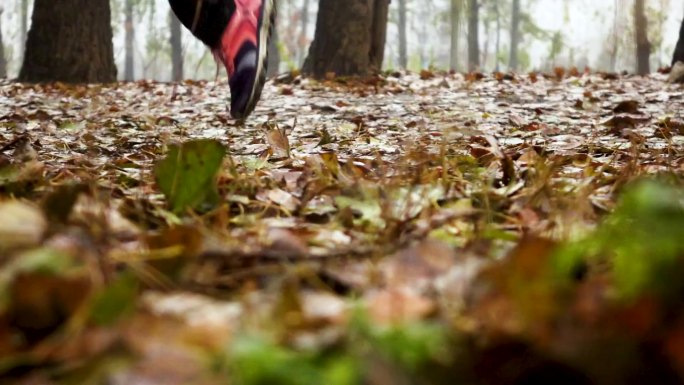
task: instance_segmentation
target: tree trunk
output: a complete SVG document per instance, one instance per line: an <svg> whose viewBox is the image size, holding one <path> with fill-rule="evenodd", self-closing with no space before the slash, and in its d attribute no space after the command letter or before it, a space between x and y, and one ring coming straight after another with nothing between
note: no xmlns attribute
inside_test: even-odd
<svg viewBox="0 0 684 385"><path fill-rule="evenodd" d="M521 19L520 0L513 0L512 6L510 39L511 41L510 45L509 66L510 71L517 71L519 66L518 55L518 50L520 39L520 23Z"/></svg>
<svg viewBox="0 0 684 385"><path fill-rule="evenodd" d="M175 15L173 11L169 11L170 29L170 40L172 63L172 81L180 81L184 79L184 64L182 48L181 24L179 20Z"/></svg>
<svg viewBox="0 0 684 385"><path fill-rule="evenodd" d="M6 78L7 76L7 63L4 50L4 40L2 34L2 26L0 22L0 79L1 78ZM3 11L4 10L0 9L0 21L1 21Z"/></svg>
<svg viewBox="0 0 684 385"><path fill-rule="evenodd" d="M649 41L647 32L648 22L645 13L644 0L635 0L634 16L635 18L636 44L637 68L637 73L641 75L645 75L650 73L650 60L651 44Z"/></svg>
<svg viewBox="0 0 684 385"><path fill-rule="evenodd" d="M468 68L470 72L478 69L480 65L479 32L479 7L478 0L469 0L468 36Z"/></svg>
<svg viewBox="0 0 684 385"><path fill-rule="evenodd" d="M27 39L28 31L28 24L29 0L21 0L20 15L20 43L19 54L20 60L23 60Z"/></svg>
<svg viewBox="0 0 684 385"><path fill-rule="evenodd" d="M428 68L431 65L430 60L430 55L428 51L428 44L419 44L420 69ZM429 38L428 32L429 30L427 22L417 23L418 27L416 33L419 42L427 42ZM421 20L429 20L431 15L430 14L430 9L428 6L424 6L419 9L417 17Z"/></svg>
<svg viewBox="0 0 684 385"><path fill-rule="evenodd" d="M298 62L300 66L302 66L306 57L306 49L308 38L308 30L310 7L310 0L305 0L302 7L301 24L301 32L299 45L298 50L299 59Z"/></svg>
<svg viewBox="0 0 684 385"><path fill-rule="evenodd" d="M311 74L315 77L321 78L331 72L341 76L356 75L365 75L378 72L382 69L388 16L389 0L320 0L319 10L314 39L303 69L304 73Z"/></svg>
<svg viewBox="0 0 684 385"><path fill-rule="evenodd" d="M268 49L269 51L268 55L267 72L267 77L271 78L277 76L279 73L280 62L279 41L279 36L277 28L273 28L272 36L270 41Z"/></svg>
<svg viewBox="0 0 684 385"><path fill-rule="evenodd" d="M116 81L116 69L113 56L113 51L110 4L108 0L35 0L31 28L29 32L23 64L20 74L20 80L31 82L61 81L76 83L111 82Z"/></svg>
<svg viewBox="0 0 684 385"><path fill-rule="evenodd" d="M496 30L495 53L495 71L498 72L500 71L500 55L501 33L501 18L500 5L498 2L494 4L496 16Z"/></svg>
<svg viewBox="0 0 684 385"><path fill-rule="evenodd" d="M460 68L459 63L459 45L461 21L463 6L463 0L451 0L450 22L451 26L450 44L450 69L457 72Z"/></svg>
<svg viewBox="0 0 684 385"><path fill-rule="evenodd" d="M399 65L402 69L406 69L408 66L407 41L407 0L399 0L398 19L398 26L399 48Z"/></svg>
<svg viewBox="0 0 684 385"><path fill-rule="evenodd" d="M617 58L619 47L619 25L618 20L619 16L620 0L615 0L614 3L613 28L612 45L610 55L610 72L616 72L617 66Z"/></svg>
<svg viewBox="0 0 684 385"><path fill-rule="evenodd" d="M371 68L373 72L380 72L382 69L386 44L387 29L389 14L389 4L391 0L374 0L373 15L371 31L371 41L370 62Z"/></svg>
<svg viewBox="0 0 684 385"><path fill-rule="evenodd" d="M125 58L124 81L132 81L135 79L134 60L134 47L135 33L133 16L134 0L126 0L124 12L125 16L124 28L125 34Z"/></svg>
<svg viewBox="0 0 684 385"><path fill-rule="evenodd" d="M676 47L673 57L672 64L673 65L678 61L684 62L684 21L683 19L681 26L679 34L679 38Z"/></svg>
<svg viewBox="0 0 684 385"><path fill-rule="evenodd" d="M482 67L486 66L489 59L489 53L491 34L491 24L489 20L487 20L483 23L484 25L484 38L480 55L480 63Z"/></svg>

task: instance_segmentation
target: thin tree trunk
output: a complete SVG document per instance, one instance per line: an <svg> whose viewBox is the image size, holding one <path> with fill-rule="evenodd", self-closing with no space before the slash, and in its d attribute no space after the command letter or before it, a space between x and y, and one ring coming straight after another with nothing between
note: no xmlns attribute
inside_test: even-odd
<svg viewBox="0 0 684 385"><path fill-rule="evenodd" d="M184 77L184 65L182 47L181 24L179 20L171 10L169 14L170 22L170 39L172 62L172 81L181 81Z"/></svg>
<svg viewBox="0 0 684 385"><path fill-rule="evenodd" d="M399 52L399 65L402 69L406 69L408 66L407 41L407 0L399 0L398 19Z"/></svg>
<svg viewBox="0 0 684 385"><path fill-rule="evenodd" d="M124 24L125 38L125 54L124 77L124 81L132 81L135 79L134 58L134 50L135 32L133 16L134 0L126 0L124 12L125 18Z"/></svg>
<svg viewBox="0 0 684 385"><path fill-rule="evenodd" d="M494 6L495 6L496 18L496 31L495 54L495 71L498 72L500 71L500 54L501 32L501 17L500 6L497 1Z"/></svg>
<svg viewBox="0 0 684 385"><path fill-rule="evenodd" d="M489 56L490 43L491 35L491 26L489 21L484 22L484 40L482 45L482 49L480 55L480 62L482 67L486 66L488 62Z"/></svg>
<svg viewBox="0 0 684 385"><path fill-rule="evenodd" d="M29 4L29 0L21 0L20 15L20 43L19 54L20 60L24 61L23 60L24 55L26 47L28 31Z"/></svg>
<svg viewBox="0 0 684 385"><path fill-rule="evenodd" d="M315 36L308 57L305 62L303 71L318 78L325 77L327 73L334 73L341 76L352 75L364 75L381 71L384 52L388 12L388 0L320 0Z"/></svg>
<svg viewBox="0 0 684 385"><path fill-rule="evenodd" d="M613 38L613 42L612 49L610 53L610 68L611 72L616 72L617 66L617 57L619 46L619 38L618 29L619 25L618 21L619 13L619 0L615 0L614 3Z"/></svg>
<svg viewBox="0 0 684 385"><path fill-rule="evenodd" d="M673 65L678 61L684 62L684 21L683 19L681 26L679 34L679 37L674 54L673 53L672 65Z"/></svg>
<svg viewBox="0 0 684 385"><path fill-rule="evenodd" d="M459 61L459 45L461 21L463 6L463 0L451 0L451 10L450 15L451 33L450 40L451 38L450 55L450 69L454 71L460 70Z"/></svg>
<svg viewBox="0 0 684 385"><path fill-rule="evenodd" d="M305 0L302 7L301 24L301 32L299 48L299 65L302 66L306 57L306 46L308 39L308 30L310 7L310 0Z"/></svg>
<svg viewBox="0 0 684 385"><path fill-rule="evenodd" d="M31 28L28 35L26 50L19 79L30 82L59 81L78 83L112 82L116 80L116 68L113 55L110 0L35 0Z"/></svg>
<svg viewBox="0 0 684 385"><path fill-rule="evenodd" d="M471 71L477 70L480 66L479 32L479 5L478 0L469 0L468 45L468 69Z"/></svg>
<svg viewBox="0 0 684 385"><path fill-rule="evenodd" d="M273 77L279 74L280 61L279 42L279 36L277 28L273 28L273 32L269 44L268 51L269 49L267 68L267 77Z"/></svg>
<svg viewBox="0 0 684 385"><path fill-rule="evenodd" d="M509 60L509 69L513 71L517 71L519 66L518 53L518 49L520 41L520 23L521 19L520 0L513 0L512 6L511 21L511 40Z"/></svg>
<svg viewBox="0 0 684 385"><path fill-rule="evenodd" d="M427 68L431 65L428 50L428 44L420 44L420 49L419 53L420 59L420 68ZM428 41L428 23L422 22L423 23L418 23L419 27L418 35L419 41L424 42ZM428 20L430 16L430 10L427 6L423 6L419 12L419 16L420 20Z"/></svg>
<svg viewBox="0 0 684 385"><path fill-rule="evenodd" d="M152 49L147 49L143 56L141 54L142 68L142 78L145 79L156 76L155 66L159 53L158 44ZM186 26L188 26L187 21L191 26L194 13L193 3L184 0L180 1L169 0L171 8ZM152 2L149 11L147 12L148 24L152 25L156 22L157 16L157 8L154 1ZM177 13L177 8L180 4L183 6L182 13ZM148 35L147 43L149 47L151 41L154 37ZM185 20L178 15L185 15Z"/></svg>
<svg viewBox="0 0 684 385"><path fill-rule="evenodd" d="M2 27L1 22L0 23L0 78L4 78L7 77L7 63L4 50L4 40L2 34ZM3 10L0 7L0 21L1 21Z"/></svg>
<svg viewBox="0 0 684 385"><path fill-rule="evenodd" d="M645 75L650 73L650 60L651 44L648 38L647 27L648 29L648 23L645 12L644 0L635 0L635 6L634 10L635 20L636 42L637 73L641 75Z"/></svg>

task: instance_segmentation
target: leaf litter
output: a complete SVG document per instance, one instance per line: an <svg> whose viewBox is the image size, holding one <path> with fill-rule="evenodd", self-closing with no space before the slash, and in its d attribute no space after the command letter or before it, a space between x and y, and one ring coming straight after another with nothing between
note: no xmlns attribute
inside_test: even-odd
<svg viewBox="0 0 684 385"><path fill-rule="evenodd" d="M585 74L562 70L550 75L399 73L367 79L333 78L320 82L289 74L269 83L253 117L242 126L227 117L225 84L189 81L172 85L145 81L102 86L0 84L0 377L19 384L113 383L218 384L229 378L236 383L346 384L422 383L528 384L537 381L580 383L680 383L684 375L681 267L683 260L684 90L659 75L644 77Z"/></svg>

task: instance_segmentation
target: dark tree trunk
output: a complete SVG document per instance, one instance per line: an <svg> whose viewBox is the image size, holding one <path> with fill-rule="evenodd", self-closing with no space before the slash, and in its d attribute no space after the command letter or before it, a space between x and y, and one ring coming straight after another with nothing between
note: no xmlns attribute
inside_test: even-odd
<svg viewBox="0 0 684 385"><path fill-rule="evenodd" d="M184 64L182 48L181 24L179 20L172 11L169 12L170 28L170 41L172 61L172 81L181 81L184 77Z"/></svg>
<svg viewBox="0 0 684 385"><path fill-rule="evenodd" d="M269 51L268 55L267 72L267 77L276 77L279 73L280 62L279 41L279 36L277 28L273 28L272 38L270 40L268 49Z"/></svg>
<svg viewBox="0 0 684 385"><path fill-rule="evenodd" d="M459 45L461 21L464 0L451 0L450 22L451 26L450 45L450 69L454 71L459 70Z"/></svg>
<svg viewBox="0 0 684 385"><path fill-rule="evenodd" d="M304 73L320 78L331 72L341 76L354 75L365 75L378 72L382 69L388 16L389 0L320 0L315 36L303 69Z"/></svg>
<svg viewBox="0 0 684 385"><path fill-rule="evenodd" d="M684 21L683 19L681 26L679 34L679 37L673 57L672 64L673 65L679 61L684 62Z"/></svg>
<svg viewBox="0 0 684 385"><path fill-rule="evenodd" d="M113 56L113 51L110 4L108 0L35 0L31 28L29 32L23 64L19 80L31 82L58 81L77 83L112 82L116 80L116 69Z"/></svg>
<svg viewBox="0 0 684 385"><path fill-rule="evenodd" d="M406 0L399 0L398 6L398 26L399 48L399 66L404 69L406 69L408 65L407 42L407 9Z"/></svg>
<svg viewBox="0 0 684 385"><path fill-rule="evenodd" d="M634 9L635 21L636 41L637 73L641 75L645 75L650 73L650 62L651 44L648 38L647 30L648 22L645 13L644 0L636 0Z"/></svg>
<svg viewBox="0 0 684 385"><path fill-rule="evenodd" d="M512 6L510 39L511 41L509 59L509 69L513 71L517 71L519 66L518 57L518 50L520 39L520 23L521 19L520 0L513 0Z"/></svg>
<svg viewBox="0 0 684 385"><path fill-rule="evenodd" d="M479 5L478 0L469 0L468 35L468 69L471 71L478 69L480 65L479 32Z"/></svg>
<svg viewBox="0 0 684 385"><path fill-rule="evenodd" d="M4 40L2 34L2 26L0 22L0 78L4 78L7 77L7 64L5 56L4 47ZM0 21L2 15L3 11L4 10L0 9Z"/></svg>
<svg viewBox="0 0 684 385"><path fill-rule="evenodd" d="M387 29L389 13L389 4L391 0L374 0L371 41L370 61L371 67L374 72L380 72L382 69L386 44Z"/></svg>
<svg viewBox="0 0 684 385"><path fill-rule="evenodd" d="M134 47L135 33L133 16L134 0L126 0L124 12L125 16L124 26L125 36L125 55L124 78L125 81L133 81L135 77L134 62Z"/></svg>

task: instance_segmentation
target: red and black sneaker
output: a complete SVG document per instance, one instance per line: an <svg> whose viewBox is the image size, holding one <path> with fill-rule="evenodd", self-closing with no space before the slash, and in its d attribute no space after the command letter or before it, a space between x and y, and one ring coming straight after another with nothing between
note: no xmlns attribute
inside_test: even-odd
<svg viewBox="0 0 684 385"><path fill-rule="evenodd" d="M253 110L260 97L266 78L266 70L269 42L275 18L275 0L234 0L235 8L225 29L218 45L213 48L214 55L224 64L228 72L231 95L231 115L237 119L245 119Z"/></svg>

